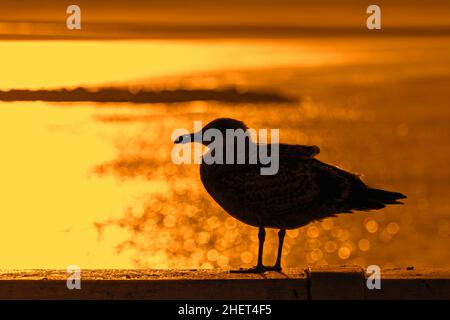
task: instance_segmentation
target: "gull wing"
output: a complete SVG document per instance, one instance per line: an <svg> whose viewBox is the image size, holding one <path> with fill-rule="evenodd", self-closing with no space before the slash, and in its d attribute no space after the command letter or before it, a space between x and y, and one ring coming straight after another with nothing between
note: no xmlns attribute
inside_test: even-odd
<svg viewBox="0 0 450 320"><path fill-rule="evenodd" d="M304 145L295 145L283 144L279 144L279 148L280 158L283 159L293 159L301 157L313 157L320 153L320 149L319 147L314 145L310 146Z"/></svg>
<svg viewBox="0 0 450 320"><path fill-rule="evenodd" d="M270 226L280 225L284 223L290 225L300 225L305 224L313 220L320 219L338 212L347 211L344 204L348 198L351 192L354 176L342 174L340 170L334 167L326 165L315 159L303 156L303 160L286 162L280 166L279 172L274 175L260 175L259 166L245 165L230 166L216 176L215 191L220 194L224 204L233 204L231 211L239 209L245 212L258 214L265 225Z"/></svg>

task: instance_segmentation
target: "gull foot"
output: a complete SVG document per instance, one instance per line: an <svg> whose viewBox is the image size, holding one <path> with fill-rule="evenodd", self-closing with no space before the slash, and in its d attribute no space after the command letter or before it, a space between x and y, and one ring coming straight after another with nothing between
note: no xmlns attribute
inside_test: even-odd
<svg viewBox="0 0 450 320"><path fill-rule="evenodd" d="M282 270L281 266L273 265L275 266L271 266L265 267L266 272L267 271L273 271L280 272Z"/></svg>

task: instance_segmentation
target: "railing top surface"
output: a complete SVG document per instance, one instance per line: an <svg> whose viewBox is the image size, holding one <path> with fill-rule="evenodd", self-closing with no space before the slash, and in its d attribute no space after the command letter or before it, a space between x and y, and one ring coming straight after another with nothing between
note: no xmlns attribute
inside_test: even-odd
<svg viewBox="0 0 450 320"><path fill-rule="evenodd" d="M308 267L289 268L285 269L281 272L266 272L262 274L231 273L230 270L220 269L190 269L192 270L181 269L80 269L81 277L85 280L145 280L149 281L154 280L253 280L276 279L306 279L308 274L321 273L335 274L338 275L344 273L364 273L366 269L356 266L326 266ZM402 268L381 269L381 274L384 279L450 279L450 268L429 268L421 267L419 268L408 267ZM30 270L0 270L0 280L63 280L67 279L68 270L35 269Z"/></svg>

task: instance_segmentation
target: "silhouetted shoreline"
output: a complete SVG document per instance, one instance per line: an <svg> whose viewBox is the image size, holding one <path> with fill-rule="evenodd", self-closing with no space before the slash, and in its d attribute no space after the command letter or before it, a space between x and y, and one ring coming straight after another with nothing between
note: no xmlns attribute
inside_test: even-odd
<svg viewBox="0 0 450 320"><path fill-rule="evenodd" d="M277 93L249 91L240 91L236 88L220 89L191 89L161 90L157 91L147 90L142 90L135 92L119 88L103 88L94 91L83 87L79 87L71 90L66 89L54 90L20 90L0 91L0 101L38 101L61 102L114 102L143 103L174 103L196 101L215 101L231 103L266 103L270 102L283 103L295 102L295 99L281 95Z"/></svg>

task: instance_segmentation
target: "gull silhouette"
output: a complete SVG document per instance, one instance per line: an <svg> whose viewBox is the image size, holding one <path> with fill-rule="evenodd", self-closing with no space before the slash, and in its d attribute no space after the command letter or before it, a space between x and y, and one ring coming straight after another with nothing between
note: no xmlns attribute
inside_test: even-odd
<svg viewBox="0 0 450 320"><path fill-rule="evenodd" d="M262 175L259 169L265 165L260 163L228 164L213 163L209 165L203 161L200 166L201 181L209 195L230 215L242 222L259 228L258 238L259 244L257 265L253 268L236 270L231 272L256 273L267 271L281 271L282 250L286 229L294 229L325 218L334 217L340 213L351 213L355 210L367 211L381 209L390 204L403 204L397 200L407 197L402 194L368 187L357 175L320 161L313 157L321 151L317 146L278 144L279 156L279 171L273 175ZM225 141L224 146L236 144L236 139L226 139L226 129L248 131L247 127L243 122L228 118L220 118L208 123L200 132L179 136L174 143L184 143L197 142L209 146L213 141L197 140L209 129L217 129ZM263 266L263 251L265 236L265 227L278 229L279 242L276 263L272 266ZM245 151L249 153L249 145L253 143L249 138ZM274 147L270 144L265 144L269 151ZM203 158L213 151L209 150ZM223 152L226 153L228 149L224 147Z"/></svg>

